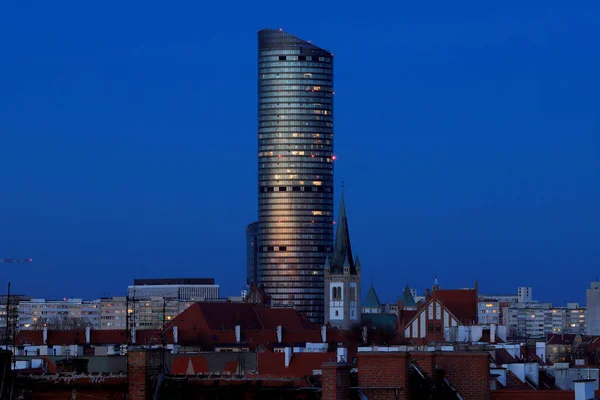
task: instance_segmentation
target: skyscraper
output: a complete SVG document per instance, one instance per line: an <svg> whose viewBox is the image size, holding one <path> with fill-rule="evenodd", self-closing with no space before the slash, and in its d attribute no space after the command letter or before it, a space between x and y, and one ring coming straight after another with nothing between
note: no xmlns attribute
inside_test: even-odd
<svg viewBox="0 0 600 400"><path fill-rule="evenodd" d="M246 253L247 259L246 263L247 267L247 279L246 283L249 288L253 284L257 284L257 277L258 247L258 222L253 222L246 227Z"/></svg>
<svg viewBox="0 0 600 400"><path fill-rule="evenodd" d="M266 29L258 32L259 142L258 166L259 184L259 227L258 282L263 285L275 304L291 305L315 322L322 322L324 317L324 284L323 267L326 255L332 249L333 237L333 56L330 52L282 31Z"/></svg>

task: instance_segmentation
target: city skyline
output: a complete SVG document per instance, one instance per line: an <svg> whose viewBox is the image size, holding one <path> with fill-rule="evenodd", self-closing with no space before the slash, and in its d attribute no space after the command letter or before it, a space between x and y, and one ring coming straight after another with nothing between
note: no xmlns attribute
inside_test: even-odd
<svg viewBox="0 0 600 400"><path fill-rule="evenodd" d="M7 18L0 32L15 39L5 48L0 103L0 130L4 149L0 202L0 257L33 258L34 263L0 271L3 283L10 280L16 293L52 298L118 295L133 278L164 276L214 276L225 294L236 293L245 281L244 226L256 219L256 32L261 25L275 26L334 50L336 61L336 189L345 181L346 201L353 228L353 245L362 255L364 283L373 281L380 296L388 302L399 296L406 282L422 291L438 274L443 287L463 287L478 278L484 293L512 292L519 286L536 287L536 297L560 304L575 300L584 304L585 290L598 273L600 222L598 99L600 60L581 39L598 35L592 17L599 12L597 3L570 8L552 1L542 10L531 2L508 3L491 10L465 6L396 5L382 15L379 10L326 5L315 22L270 11L261 20L258 10L243 16L199 26L192 17L205 9L159 9L148 6L142 19L131 18L139 10L126 5L115 14L82 4L73 9L30 9L25 5L11 5L5 14L23 17ZM223 6L211 5L211 14L225 14ZM114 29L106 30L104 21L110 20ZM567 274L569 279L546 279Z"/></svg>

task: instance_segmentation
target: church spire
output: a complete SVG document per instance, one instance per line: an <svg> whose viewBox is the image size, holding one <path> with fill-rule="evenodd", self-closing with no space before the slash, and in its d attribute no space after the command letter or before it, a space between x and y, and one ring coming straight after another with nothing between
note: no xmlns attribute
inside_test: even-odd
<svg viewBox="0 0 600 400"><path fill-rule="evenodd" d="M333 265L337 268L343 267L347 260L353 274L355 270L354 259L352 255L347 217L346 213L344 193L344 186L342 182L342 192L339 209L336 233L333 256Z"/></svg>
<svg viewBox="0 0 600 400"><path fill-rule="evenodd" d="M435 275L435 277L432 288L432 291L435 291L440 289L440 287L437 275Z"/></svg>

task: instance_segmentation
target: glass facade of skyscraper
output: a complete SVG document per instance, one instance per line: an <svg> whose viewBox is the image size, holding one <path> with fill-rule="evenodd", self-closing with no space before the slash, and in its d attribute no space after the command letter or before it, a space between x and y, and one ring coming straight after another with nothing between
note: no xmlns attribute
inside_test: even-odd
<svg viewBox="0 0 600 400"><path fill-rule="evenodd" d="M333 55L329 52L280 30L261 30L258 34L259 43L258 66L259 107L258 148L259 201L258 282L263 285L275 304L292 306L315 322L322 322L324 315L324 289L323 266L326 255L331 249L333 237Z"/></svg>

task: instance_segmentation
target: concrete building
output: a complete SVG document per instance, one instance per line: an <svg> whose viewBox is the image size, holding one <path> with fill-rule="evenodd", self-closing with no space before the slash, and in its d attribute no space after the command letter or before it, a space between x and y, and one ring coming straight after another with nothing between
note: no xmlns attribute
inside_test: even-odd
<svg viewBox="0 0 600 400"><path fill-rule="evenodd" d="M13 331L18 331L18 324L19 316L18 312L19 308L19 303L22 301L30 300L30 297L22 295L11 295L9 300L8 295L0 295L0 342L2 345L6 341L11 342L13 335ZM8 332L6 331L8 326Z"/></svg>
<svg viewBox="0 0 600 400"><path fill-rule="evenodd" d="M195 302L189 301L159 297L153 297L145 299L139 299L135 301L129 300L125 297L100 298L100 329L105 330L125 329L128 322L130 328L146 330L153 330L162 329L163 324L167 323L173 319Z"/></svg>
<svg viewBox="0 0 600 400"><path fill-rule="evenodd" d="M532 294L532 288L530 287L518 287L518 302L521 303L528 303L533 301Z"/></svg>
<svg viewBox="0 0 600 400"><path fill-rule="evenodd" d="M586 291L586 309L587 307L586 316L586 335L600 335L600 282L591 282L590 287Z"/></svg>
<svg viewBox="0 0 600 400"><path fill-rule="evenodd" d="M478 321L479 325L483 325L487 326L492 324L499 325L502 323L500 317L501 313L500 302L494 299L479 299L478 304Z"/></svg>
<svg viewBox="0 0 600 400"><path fill-rule="evenodd" d="M93 329L100 329L100 323L99 300L85 301L80 299L47 300L43 299L33 299L19 302L18 316L19 314L19 329L23 330L38 329L45 327L50 327L53 329L75 329L84 328L89 326Z"/></svg>
<svg viewBox="0 0 600 400"><path fill-rule="evenodd" d="M191 301L184 301L176 299L168 299L160 297L154 297L147 299L133 302L130 308L131 313L130 317L136 329L162 329L164 325L169 322L195 302Z"/></svg>
<svg viewBox="0 0 600 400"><path fill-rule="evenodd" d="M553 307L547 303L541 304L532 304L525 306L515 306L508 308L507 315L508 337L515 339L538 339L546 337L549 334L576 334L585 332L585 308L581 308L577 303L570 303L565 307Z"/></svg>
<svg viewBox="0 0 600 400"><path fill-rule="evenodd" d="M335 242L331 256L327 256L324 264L325 300L325 322L342 329L349 329L352 325L360 323L361 304L360 293L361 288L360 283L360 262L358 256L354 260L351 246L343 192L342 193Z"/></svg>
<svg viewBox="0 0 600 400"><path fill-rule="evenodd" d="M100 318L101 324L100 329L104 330L117 329L125 329L127 321L127 305L128 307L127 297L123 296L124 297L100 298Z"/></svg>
<svg viewBox="0 0 600 400"><path fill-rule="evenodd" d="M169 279L138 279L134 280L134 284L128 287L128 295L130 300L147 299L154 297L159 297L168 299L191 300L202 301L208 299L219 299L219 285L216 285L213 278L171 278Z"/></svg>

